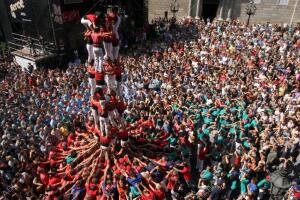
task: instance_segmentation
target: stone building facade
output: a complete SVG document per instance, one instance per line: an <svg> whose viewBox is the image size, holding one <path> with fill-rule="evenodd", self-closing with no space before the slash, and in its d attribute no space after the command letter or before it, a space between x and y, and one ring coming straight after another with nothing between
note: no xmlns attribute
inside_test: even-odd
<svg viewBox="0 0 300 200"><path fill-rule="evenodd" d="M246 7L249 1L250 0L177 0L179 5L179 9L175 16L178 18L189 16L194 17L213 18L226 20L230 19L247 20L248 16L246 13ZM261 23L265 22L280 23L284 23L291 24L300 23L300 0L254 0L256 7L256 12L254 16L251 16L251 20L250 23ZM170 4L173 0L148 0L148 18L150 22L153 18L161 17L165 17L166 11L168 11L168 16L171 17Z"/></svg>

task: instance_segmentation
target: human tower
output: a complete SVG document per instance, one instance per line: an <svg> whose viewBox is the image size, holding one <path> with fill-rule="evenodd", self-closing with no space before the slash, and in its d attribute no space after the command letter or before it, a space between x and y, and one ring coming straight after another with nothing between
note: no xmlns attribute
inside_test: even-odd
<svg viewBox="0 0 300 200"><path fill-rule="evenodd" d="M123 70L121 64L118 60L119 52L119 42L120 44L118 29L121 23L121 19L116 10L108 10L104 20L99 18L99 14L98 13L86 15L81 21L87 30L84 35L87 42L86 46L88 53L88 57L87 62L88 66L90 93L91 93L90 102L94 122L93 131L99 136L100 140L101 148L105 150L109 149L110 144L115 137L114 128L119 130L124 128L124 123L122 115L125 109L125 105L122 98L122 76ZM122 144L125 144L128 138L125 132L121 134ZM104 48L104 54L103 52L102 45Z"/></svg>
<svg viewBox="0 0 300 200"><path fill-rule="evenodd" d="M155 159L159 160L158 156L162 153L158 145L153 144L151 141L145 142L146 141L142 136L144 125L141 123L130 124L126 122L123 117L123 113L126 109L126 105L122 97L122 64L119 60L119 38L118 29L121 22L121 18L118 14L116 10L108 10L104 19L99 19L99 13L89 14L82 18L81 23L87 28L84 36L87 42L86 46L88 53L87 66L88 78L90 89L90 105L93 119L89 119L82 127L82 119L75 125L75 133L70 133L66 142L62 142L50 150L48 158L49 162L43 163L37 169L40 179L44 181L43 184L46 188L47 197L55 197L60 196L64 199L71 197L74 199L128 199L130 193L138 196L140 188L136 185L142 181L142 176L149 178L150 174L148 171L141 172L142 167L146 166L145 161ZM103 53L102 45L105 48Z"/></svg>

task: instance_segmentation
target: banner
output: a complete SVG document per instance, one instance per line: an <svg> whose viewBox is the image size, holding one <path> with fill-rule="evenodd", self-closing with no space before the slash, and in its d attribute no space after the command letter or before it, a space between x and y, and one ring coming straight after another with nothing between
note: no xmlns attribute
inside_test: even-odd
<svg viewBox="0 0 300 200"><path fill-rule="evenodd" d="M30 4L28 1L24 0L6 0L6 3L8 7L8 11L11 16L12 20L18 22L31 22L32 20L30 13L30 11L28 5Z"/></svg>
<svg viewBox="0 0 300 200"><path fill-rule="evenodd" d="M56 1L52 1L52 5L51 3L52 9L52 13L54 18L53 21L58 24L61 25L63 24L63 16L62 14L60 2Z"/></svg>

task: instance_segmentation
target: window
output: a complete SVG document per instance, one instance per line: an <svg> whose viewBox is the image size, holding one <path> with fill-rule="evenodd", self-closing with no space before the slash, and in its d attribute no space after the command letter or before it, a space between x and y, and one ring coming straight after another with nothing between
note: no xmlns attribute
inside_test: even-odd
<svg viewBox="0 0 300 200"><path fill-rule="evenodd" d="M254 0L254 4L260 4L261 2L261 0Z"/></svg>
<svg viewBox="0 0 300 200"><path fill-rule="evenodd" d="M290 1L286 0L277 0L277 4L280 5L288 5L288 2Z"/></svg>

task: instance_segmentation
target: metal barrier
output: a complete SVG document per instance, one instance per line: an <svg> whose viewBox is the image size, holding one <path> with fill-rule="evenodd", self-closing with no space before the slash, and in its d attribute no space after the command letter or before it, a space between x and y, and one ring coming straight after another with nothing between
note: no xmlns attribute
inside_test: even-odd
<svg viewBox="0 0 300 200"><path fill-rule="evenodd" d="M12 40L8 42L8 45L11 52L16 51L21 54L34 57L43 56L56 53L56 47L53 43L45 41L42 37L38 39L23 35L21 35L16 33L12 33Z"/></svg>

